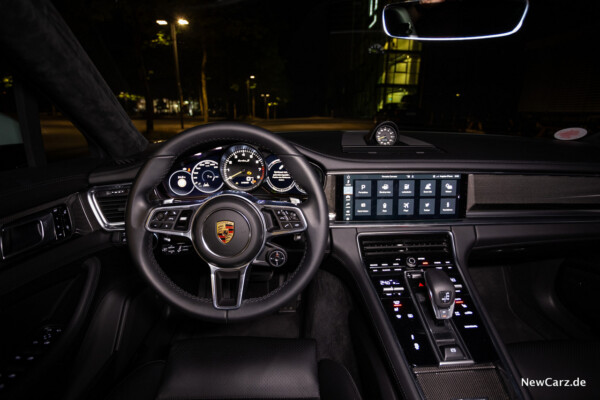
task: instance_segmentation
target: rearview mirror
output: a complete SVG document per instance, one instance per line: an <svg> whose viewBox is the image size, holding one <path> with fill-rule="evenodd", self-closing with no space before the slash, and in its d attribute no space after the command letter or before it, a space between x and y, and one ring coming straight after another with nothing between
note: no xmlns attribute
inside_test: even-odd
<svg viewBox="0 0 600 400"><path fill-rule="evenodd" d="M383 11L383 27L387 35L396 38L423 40L466 40L490 38L511 35L519 30L527 13L529 5L528 0L409 0L404 2L387 5Z"/></svg>

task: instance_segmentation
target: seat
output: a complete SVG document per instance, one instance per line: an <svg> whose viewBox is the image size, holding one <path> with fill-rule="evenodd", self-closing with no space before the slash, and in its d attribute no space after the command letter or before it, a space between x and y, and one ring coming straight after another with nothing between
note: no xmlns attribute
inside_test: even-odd
<svg viewBox="0 0 600 400"><path fill-rule="evenodd" d="M508 345L507 348L520 374L517 378L518 383L526 389L534 400L542 400L565 399L573 400L580 399L600 399L600 369L597 365L600 361L600 342L547 341L541 342L527 342ZM568 380L570 386L565 386Z"/></svg>
<svg viewBox="0 0 600 400"><path fill-rule="evenodd" d="M113 389L106 400L139 400L156 399L161 400L174 399L185 400L234 399L321 399L325 400L360 399L360 394L351 376L343 366L331 360L316 361L316 345L313 340L301 339L282 339L239 337L218 337L188 340L173 345L166 361L156 361L141 365Z"/></svg>

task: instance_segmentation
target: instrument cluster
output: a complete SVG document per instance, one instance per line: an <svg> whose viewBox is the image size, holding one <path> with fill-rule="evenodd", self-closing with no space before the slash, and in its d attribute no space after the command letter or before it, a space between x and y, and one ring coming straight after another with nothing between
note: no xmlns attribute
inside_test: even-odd
<svg viewBox="0 0 600 400"><path fill-rule="evenodd" d="M306 193L293 179L279 158L275 155L265 151L261 151L246 144L236 144L231 146L215 148L205 152L195 154L181 161L170 173L164 184L166 190L172 197L186 197L205 196L223 190L236 190L255 193L262 191L266 193L292 195L305 195Z"/></svg>

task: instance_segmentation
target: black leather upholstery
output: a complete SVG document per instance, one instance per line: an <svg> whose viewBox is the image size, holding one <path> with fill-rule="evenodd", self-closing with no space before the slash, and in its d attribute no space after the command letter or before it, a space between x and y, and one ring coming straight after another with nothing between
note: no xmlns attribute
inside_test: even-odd
<svg viewBox="0 0 600 400"><path fill-rule="evenodd" d="M232 338L223 337L190 340L178 343L172 349L167 361L149 363L136 370L115 388L107 400L117 400L176 399L181 400L244 399L289 399L360 400L360 395L348 371L341 365L329 360L321 360L317 365L315 341L309 340L257 338Z"/></svg>
<svg viewBox="0 0 600 400"><path fill-rule="evenodd" d="M174 399L260 399L264 398L285 399L319 399L319 393L315 341L254 338L212 338L205 340L195 340L178 343L171 351L163 377L163 381L157 398L161 400Z"/></svg>
<svg viewBox="0 0 600 400"><path fill-rule="evenodd" d="M327 359L319 361L318 367L320 391L322 399L333 400L360 400L361 398L360 394L349 372L340 364L334 361Z"/></svg>
<svg viewBox="0 0 600 400"><path fill-rule="evenodd" d="M598 365L600 361L600 342L587 342L547 341L545 342L528 342L511 345L507 347L520 374L517 378L519 385L526 386L522 380L540 380L552 384L558 385L561 381L568 380L572 382L578 378L586 381L584 386L565 387L561 386L530 386L525 388L534 400L571 399L600 399L600 369Z"/></svg>
<svg viewBox="0 0 600 400"><path fill-rule="evenodd" d="M131 373L111 392L106 400L137 400L154 399L159 387L164 368L166 363L163 361L154 361L145 364L135 370Z"/></svg>

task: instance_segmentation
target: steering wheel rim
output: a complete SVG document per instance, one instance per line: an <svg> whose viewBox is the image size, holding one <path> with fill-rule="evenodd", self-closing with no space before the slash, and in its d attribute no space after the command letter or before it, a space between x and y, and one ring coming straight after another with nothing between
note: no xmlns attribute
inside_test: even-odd
<svg viewBox="0 0 600 400"><path fill-rule="evenodd" d="M144 278L168 303L185 312L199 318L222 322L241 321L267 314L280 308L290 301L305 288L317 271L326 250L328 235L328 212L326 200L319 178L303 155L292 145L284 139L268 131L258 127L239 123L215 123L191 128L166 141L141 169L130 192L126 213L126 229L129 249L135 264ZM200 298L180 288L165 274L154 256L152 248L152 231L148 229L150 217L158 205L149 200L149 193L162 182L179 156L198 146L219 141L244 142L258 147L267 148L280 158L290 173L308 194L308 199L301 204L296 206L306 223L306 250L303 258L298 267L284 283L263 297L244 299L238 309L216 309L212 299ZM196 218L190 224L190 231L198 222Z"/></svg>

